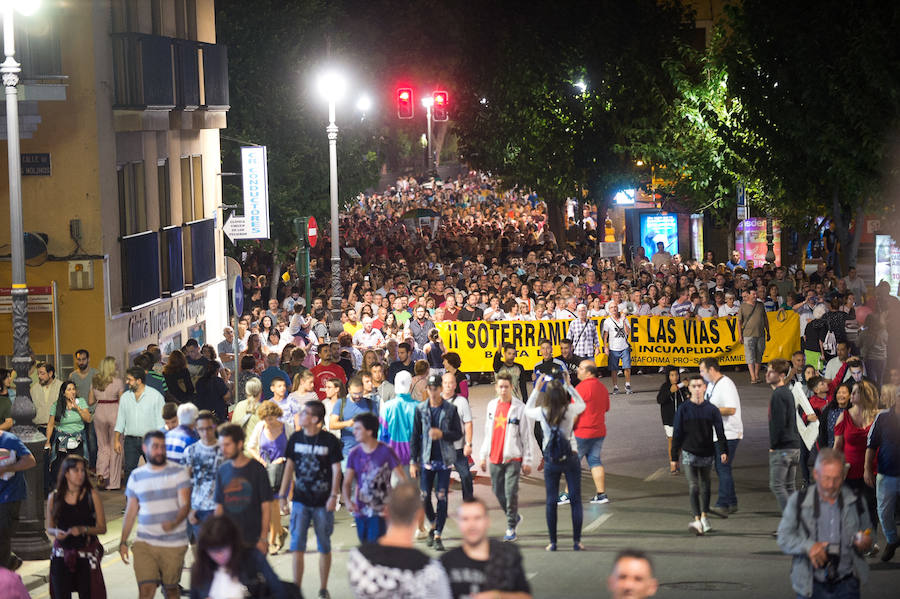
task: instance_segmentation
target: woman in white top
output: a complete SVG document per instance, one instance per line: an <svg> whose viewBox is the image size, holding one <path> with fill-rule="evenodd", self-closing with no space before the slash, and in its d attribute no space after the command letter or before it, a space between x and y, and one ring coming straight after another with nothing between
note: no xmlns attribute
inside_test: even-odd
<svg viewBox="0 0 900 599"><path fill-rule="evenodd" d="M725 317L736 316L740 309L739 305L735 303L735 297L733 293L729 292L725 294L725 301L726 303L719 308L719 317Z"/></svg>
<svg viewBox="0 0 900 599"><path fill-rule="evenodd" d="M543 434L542 449L544 453L544 475L546 495L546 517L550 539L546 551L556 551L557 541L557 512L560 477L565 474L571 503L574 551L582 550L581 531L583 520L583 509L581 499L581 472L578 454L574 447L573 429L576 419L585 410L586 405L580 395L569 383L567 371L561 369L557 377L543 376L538 379L526 405L525 415L540 424Z"/></svg>

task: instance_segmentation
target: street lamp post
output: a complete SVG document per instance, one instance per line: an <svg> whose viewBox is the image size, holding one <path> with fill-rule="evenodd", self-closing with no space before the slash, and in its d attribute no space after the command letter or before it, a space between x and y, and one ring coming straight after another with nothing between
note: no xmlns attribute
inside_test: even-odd
<svg viewBox="0 0 900 599"><path fill-rule="evenodd" d="M337 159L337 142L338 128L335 122L336 118L336 102L343 95L346 85L344 78L335 72L329 72L321 76L319 83L320 91L328 102L329 116L329 123L326 129L329 145L330 197L331 237L331 293L332 327L336 328L340 323L340 316L342 292L340 266L339 227L338 184Z"/></svg>
<svg viewBox="0 0 900 599"><path fill-rule="evenodd" d="M43 502L44 445L46 438L32 423L37 411L30 396L31 380L27 373L30 367L29 330L27 307L27 290L24 250L24 226L23 221L17 87L22 66L15 60L14 29L14 10L26 15L31 14L39 7L39 0L21 0L14 2L7 0L2 5L3 30L5 59L0 68L5 90L7 129L10 208L10 234L12 273L11 285L14 356L12 361L15 372L16 397L12 409L12 416L15 423L11 431L28 447L38 464L25 472L28 493L22 506L20 526L12 541L13 549L20 558L31 560L48 559L51 546L45 532Z"/></svg>
<svg viewBox="0 0 900 599"><path fill-rule="evenodd" d="M422 99L422 105L426 108L427 131L427 159L425 167L426 171L426 174L434 171L434 159L432 155L432 115L433 97L429 96Z"/></svg>

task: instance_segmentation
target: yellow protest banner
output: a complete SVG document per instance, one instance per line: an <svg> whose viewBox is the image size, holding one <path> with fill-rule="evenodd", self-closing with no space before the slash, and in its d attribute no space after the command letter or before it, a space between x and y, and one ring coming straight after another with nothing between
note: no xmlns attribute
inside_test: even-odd
<svg viewBox="0 0 900 599"><path fill-rule="evenodd" d="M722 365L745 364L743 343L738 342L737 318L691 318L656 316L632 316L630 340L632 366L660 366L671 365L687 367L697 366L704 357L716 357ZM559 342L567 337L570 320L537 320L488 322L484 321L451 321L435 323L448 351L458 353L462 361L462 370L466 372L489 372L493 370L493 357L503 343L513 343L518 351L517 361L530 370L540 360L539 343L542 339L550 340L554 348L554 355L559 355ZM770 337L766 343L763 362L777 358L790 359L793 352L800 348L799 319L794 311L768 313ZM601 351L596 361L599 366L606 366L607 357ZM603 318L594 318L599 339Z"/></svg>

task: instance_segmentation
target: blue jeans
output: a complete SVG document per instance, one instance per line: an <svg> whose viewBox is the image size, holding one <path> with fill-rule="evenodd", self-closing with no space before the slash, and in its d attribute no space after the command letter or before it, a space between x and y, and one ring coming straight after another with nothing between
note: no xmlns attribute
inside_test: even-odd
<svg viewBox="0 0 900 599"><path fill-rule="evenodd" d="M435 534L440 535L446 522L448 514L448 495L451 470L447 469L437 470L421 468L420 487L426 517L434 526ZM432 504L431 497L432 489L436 497L436 507Z"/></svg>
<svg viewBox="0 0 900 599"><path fill-rule="evenodd" d="M380 516L354 516L357 533L360 543L375 543L379 538L385 534L386 530L386 522L384 518Z"/></svg>
<svg viewBox="0 0 900 599"><path fill-rule="evenodd" d="M813 591L810 598L798 594L797 599L859 599L860 595L859 585L859 581L855 576L852 576L837 583L832 583L813 581Z"/></svg>
<svg viewBox="0 0 900 599"><path fill-rule="evenodd" d="M307 543L307 534L311 522L316 536L318 553L327 554L331 553L331 544L330 540L334 527L334 512L328 511L326 507L309 507L299 502L292 502L292 507L290 519L290 529L291 537L290 552L305 552Z"/></svg>
<svg viewBox="0 0 900 599"><path fill-rule="evenodd" d="M86 446L88 455L89 465L91 470L96 470L96 464L98 452L97 439L93 422L85 424L85 436L87 441Z"/></svg>
<svg viewBox="0 0 900 599"><path fill-rule="evenodd" d="M467 458L464 454L462 448L455 450L457 451L456 460L454 466L460 478L461 488L464 501L473 498L473 479Z"/></svg>
<svg viewBox="0 0 900 599"><path fill-rule="evenodd" d="M589 468L593 468L602 466L601 452L605 437L587 438L575 437L578 451L579 460L585 457Z"/></svg>
<svg viewBox="0 0 900 599"><path fill-rule="evenodd" d="M190 539L195 542L199 535L200 529L204 521L214 513L214 510L198 510L194 513L197 520L197 525L188 523Z"/></svg>
<svg viewBox="0 0 900 599"><path fill-rule="evenodd" d="M896 509L900 495L900 477L878 474L876 478L877 506L878 515L880 519L885 537L888 543L897 543L900 537L898 537L896 517Z"/></svg>
<svg viewBox="0 0 900 599"><path fill-rule="evenodd" d="M719 455L714 461L716 472L719 480L718 489L718 497L715 506L721 508L726 508L732 506L737 506L737 500L732 472L734 458L739 441L739 439L727 440L728 464L722 464Z"/></svg>
<svg viewBox="0 0 900 599"><path fill-rule="evenodd" d="M562 464L557 464L545 461L544 468L544 477L546 496L545 510L549 536L551 543L557 543L557 519L559 488L560 479L563 474L568 485L573 531L573 543L580 543L583 520L583 508L581 496L581 470L578 455L573 452L570 458Z"/></svg>
<svg viewBox="0 0 900 599"><path fill-rule="evenodd" d="M795 481L800 459L800 448L795 449L778 449L769 452L769 485L778 503L780 512L783 512L789 497L795 490Z"/></svg>
<svg viewBox="0 0 900 599"><path fill-rule="evenodd" d="M124 470L125 476L123 480L123 487L127 486L128 480L132 471L137 468L140 459L143 455L142 444L142 438L139 436L125 436L123 441L124 465Z"/></svg>

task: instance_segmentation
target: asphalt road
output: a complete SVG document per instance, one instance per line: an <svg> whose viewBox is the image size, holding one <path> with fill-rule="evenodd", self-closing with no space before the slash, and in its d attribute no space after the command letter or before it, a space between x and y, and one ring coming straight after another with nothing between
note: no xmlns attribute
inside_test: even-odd
<svg viewBox="0 0 900 599"><path fill-rule="evenodd" d="M605 580L616 552L627 547L643 549L653 556L660 587L657 597L675 598L794 598L789 582L790 557L782 555L770 533L778 526L777 504L768 487L766 414L770 390L762 385L751 386L745 373L728 374L737 381L741 395L745 435L736 453L735 474L740 510L726 519L711 517L712 533L698 538L687 531L690 515L685 477L668 475L666 445L655 397L662 375L635 376L635 394L613 396L603 454L610 504L585 506L583 539L588 551L572 552L569 507L559 507L559 552L547 553L542 550L548 542L544 514L544 486L539 472L522 480L519 505L524 518L518 532L528 578L536 598L585 598L608 597ZM116 551L121 523L122 494L115 492L104 493L104 503L111 518L108 534L102 538L108 553L102 564L110 597L137 596L133 570L122 563ZM334 598L350 597L346 568L346 552L358 543L346 510L337 513L333 542L334 558L329 588ZM863 589L864 598L897 597L896 585L900 582L900 558L886 565L874 558L869 582ZM35 599L50 597L46 579L49 562L28 562L19 570ZM492 385L478 385L471 390L477 448L480 443L486 405L492 396ZM503 536L504 521L484 475L477 477L475 492L491 505L491 535ZM319 586L313 535L311 531L303 591L305 597L315 597ZM291 555L282 553L268 558L282 579L291 579ZM458 545L458 531L451 520L443 533L446 547ZM583 475L583 498L593 495L593 484L586 470ZM462 498L455 483L451 490L450 513ZM189 572L185 569L181 584L189 587ZM715 499L716 479L713 475L713 504Z"/></svg>

